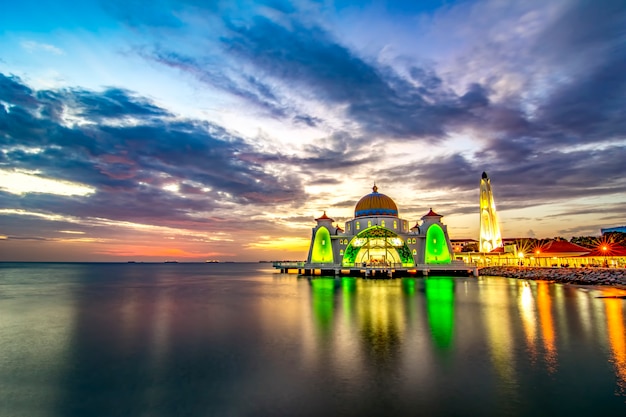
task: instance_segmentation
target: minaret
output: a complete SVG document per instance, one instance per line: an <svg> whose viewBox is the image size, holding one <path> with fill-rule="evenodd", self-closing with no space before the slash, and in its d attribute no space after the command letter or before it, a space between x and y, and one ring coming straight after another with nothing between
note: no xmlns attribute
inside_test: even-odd
<svg viewBox="0 0 626 417"><path fill-rule="evenodd" d="M494 249L502 246L502 241L498 219L490 182L486 172L483 172L480 184L480 225L479 248L479 252L489 252Z"/></svg>

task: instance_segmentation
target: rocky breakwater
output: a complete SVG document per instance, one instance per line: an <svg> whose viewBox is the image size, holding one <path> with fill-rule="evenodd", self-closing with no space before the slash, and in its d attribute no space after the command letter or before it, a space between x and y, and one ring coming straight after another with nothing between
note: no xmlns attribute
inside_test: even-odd
<svg viewBox="0 0 626 417"><path fill-rule="evenodd" d="M566 283L584 285L599 285L626 286L626 268L621 269L603 268L541 268L525 267L498 266L494 267L485 267L479 269L479 276L501 276L511 278L537 280L547 280L562 283Z"/></svg>

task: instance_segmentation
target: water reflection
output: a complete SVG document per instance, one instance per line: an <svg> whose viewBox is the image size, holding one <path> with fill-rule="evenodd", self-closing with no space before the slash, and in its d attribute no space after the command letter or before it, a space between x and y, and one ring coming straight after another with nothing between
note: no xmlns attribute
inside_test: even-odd
<svg viewBox="0 0 626 417"><path fill-rule="evenodd" d="M343 353L343 365L363 370L368 363L389 364L403 363L418 372L432 372L426 361L437 367L449 362L438 363L436 358L454 358L455 352L478 352L482 343L488 347L492 368L485 371L483 383L489 383L491 373L498 378L492 382L499 396L507 398L509 403L501 408L522 406L524 396L519 391L524 379L528 379L528 368L554 376L559 374L560 361L559 346L567 350L569 362L572 347L580 343L610 345L619 386L623 396L626 377L626 338L622 299L605 299L606 333L599 326L589 326L599 315L597 292L569 287L564 287L541 281L521 281L495 278L478 281L478 299L465 279L443 277L438 278L405 278L401 280L375 281L350 278L335 279L331 278L311 279L312 308L317 326L331 340L334 332L347 333L357 338L361 355L351 356L348 351ZM459 305L468 299L477 305L463 305L463 316L459 316ZM466 326L467 320L472 321L471 327L456 328L459 320ZM458 282L463 282L464 293L457 293ZM582 370L592 367L586 356ZM483 313L476 316L475 306ZM345 319L340 323L336 323L339 316Z"/></svg>
<svg viewBox="0 0 626 417"><path fill-rule="evenodd" d="M536 302L535 301L529 281L520 281L519 285L521 286L518 295L518 301L526 343L527 350L533 363L535 363L537 356L536 342L537 324L537 315L535 307Z"/></svg>
<svg viewBox="0 0 626 417"><path fill-rule="evenodd" d="M547 365L547 369L552 373L556 371L557 365L557 351L555 341L555 337L554 322L552 314L551 299L549 292L551 285L545 281L537 281L537 304L542 338L545 350L545 354L544 357Z"/></svg>
<svg viewBox="0 0 626 417"><path fill-rule="evenodd" d="M447 351L452 347L452 343L454 330L454 295L455 283L452 278L430 278L424 280L424 284L428 319L431 334L434 346L443 351Z"/></svg>
<svg viewBox="0 0 626 417"><path fill-rule="evenodd" d="M415 415L416 411L433 416L458 415L620 415L626 400L626 333L625 300L600 297L598 290L497 278L409 278L379 281L350 278L310 278L258 272L256 264L236 271L225 268L222 274L207 273L207 266L178 266L136 266L72 267L57 277L49 270L30 285L26 278L7 283L0 267L0 415L64 416L281 415Z"/></svg>
<svg viewBox="0 0 626 417"><path fill-rule="evenodd" d="M618 381L619 393L626 396L626 328L623 313L623 306L624 302L620 299L612 298L605 298L606 315L607 321L608 335L612 352L614 364Z"/></svg>

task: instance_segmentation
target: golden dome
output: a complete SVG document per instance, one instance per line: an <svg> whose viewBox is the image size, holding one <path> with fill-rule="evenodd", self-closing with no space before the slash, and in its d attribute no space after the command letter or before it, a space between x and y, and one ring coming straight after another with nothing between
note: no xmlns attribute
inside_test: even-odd
<svg viewBox="0 0 626 417"><path fill-rule="evenodd" d="M398 210L394 201L389 197L378 192L378 188L374 184L373 192L361 198L355 208L355 217L372 216L381 215L398 216Z"/></svg>

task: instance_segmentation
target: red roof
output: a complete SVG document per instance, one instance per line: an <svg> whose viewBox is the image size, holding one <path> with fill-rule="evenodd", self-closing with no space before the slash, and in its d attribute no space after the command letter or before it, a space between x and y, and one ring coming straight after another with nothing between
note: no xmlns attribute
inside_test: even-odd
<svg viewBox="0 0 626 417"><path fill-rule="evenodd" d="M317 221L323 220L327 220L334 221L334 220L326 215L326 211L324 211L323 215L319 218L314 219Z"/></svg>
<svg viewBox="0 0 626 417"><path fill-rule="evenodd" d="M422 217L443 217L443 216L436 213L430 208L429 212L424 216Z"/></svg>
<svg viewBox="0 0 626 417"><path fill-rule="evenodd" d="M501 246L499 247L498 247L489 252L490 253L504 253L504 248L505 247Z"/></svg>
<svg viewBox="0 0 626 417"><path fill-rule="evenodd" d="M572 243L565 240L555 240L550 242L545 246L540 249L540 253L544 254L561 253L586 253L590 252L590 249Z"/></svg>

